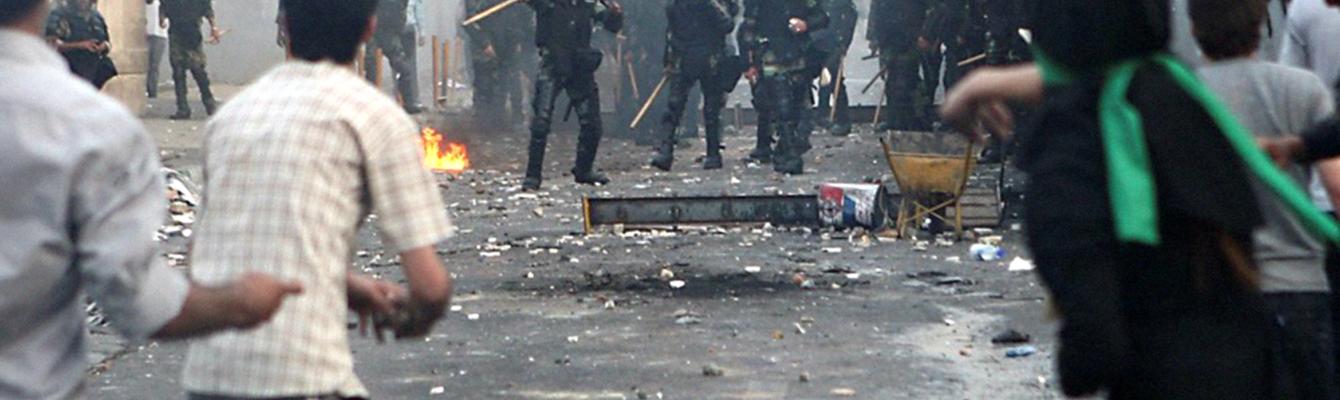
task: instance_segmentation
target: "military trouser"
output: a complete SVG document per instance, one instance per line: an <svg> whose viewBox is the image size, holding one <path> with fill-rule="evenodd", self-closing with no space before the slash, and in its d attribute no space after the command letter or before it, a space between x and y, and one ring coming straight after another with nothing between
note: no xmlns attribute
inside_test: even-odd
<svg viewBox="0 0 1340 400"><path fill-rule="evenodd" d="M918 88L916 102L916 109L923 121L927 122L937 120L934 101L940 85L943 60L943 54L939 45L934 43L930 49L920 51L921 80Z"/></svg>
<svg viewBox="0 0 1340 400"><path fill-rule="evenodd" d="M849 125L850 121L848 89L846 85L845 74L839 73L839 69L843 67L843 57L846 53L846 48L840 48L838 56L830 57L825 66L832 76L832 80L829 85L821 86L819 90L818 106L819 120L830 124ZM833 95L837 91L836 102Z"/></svg>
<svg viewBox="0 0 1340 400"><path fill-rule="evenodd" d="M721 142L721 112L725 105L725 93L715 76L691 76L684 74L672 74L668 76L669 94L668 109L662 119L662 137L658 144L661 152L672 153L676 140L676 132L680 126L693 87L697 84L702 94L702 117L704 122L708 157L720 158Z"/></svg>
<svg viewBox="0 0 1340 400"><path fill-rule="evenodd" d="M883 128L895 130L924 130L924 124L918 113L917 106L918 89L920 85L920 54L915 48L902 51L884 50L881 54L881 59L887 74L885 78L885 99L886 103Z"/></svg>
<svg viewBox="0 0 1340 400"><path fill-rule="evenodd" d="M417 69L414 63L415 56L411 55L415 50L418 35L411 30L406 34L378 34L373 40L369 42L364 55L364 61L365 75L369 82L376 82L378 78L377 74L380 69L376 67L380 62L376 55L376 50L380 49L390 66L402 104L408 107L418 105Z"/></svg>
<svg viewBox="0 0 1340 400"><path fill-rule="evenodd" d="M190 106L188 100L189 91L187 79L188 71L194 78L201 94L201 98L208 112L212 114L216 106L216 101L211 90L209 76L206 69L207 59L201 43L192 46L184 41L170 37L169 42L169 62L171 67L178 115L190 116Z"/></svg>
<svg viewBox="0 0 1340 400"><path fill-rule="evenodd" d="M590 175L594 170L594 163L598 150L599 143L603 135L598 87L593 74L567 77L561 76L551 67L541 67L535 82L535 88L532 104L531 136L526 174L527 178L538 181L542 179L544 157L554 115L555 99L560 91L566 93L570 105L578 118L580 129L573 173L577 176Z"/></svg>
<svg viewBox="0 0 1340 400"><path fill-rule="evenodd" d="M802 132L800 126L810 105L810 84L803 73L766 74L760 78L760 93L769 110L767 123L777 136L777 143L773 154L774 170L781 173L796 174L803 174L803 155L808 149L807 135Z"/></svg>
<svg viewBox="0 0 1340 400"><path fill-rule="evenodd" d="M772 118L771 104L765 97L763 89L762 78L757 81L751 83L752 104L756 113L756 148L750 153L750 158L760 161L767 162L771 162L773 152L774 134L770 122Z"/></svg>

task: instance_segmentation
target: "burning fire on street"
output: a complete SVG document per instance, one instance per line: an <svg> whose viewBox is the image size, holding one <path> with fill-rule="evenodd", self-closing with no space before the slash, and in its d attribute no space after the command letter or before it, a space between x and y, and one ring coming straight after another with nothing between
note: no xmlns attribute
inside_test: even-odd
<svg viewBox="0 0 1340 400"><path fill-rule="evenodd" d="M421 132L424 151L424 165L434 171L445 172L453 174L459 174L469 169L471 165L467 147L460 143L446 141L443 135L431 127L424 127Z"/></svg>

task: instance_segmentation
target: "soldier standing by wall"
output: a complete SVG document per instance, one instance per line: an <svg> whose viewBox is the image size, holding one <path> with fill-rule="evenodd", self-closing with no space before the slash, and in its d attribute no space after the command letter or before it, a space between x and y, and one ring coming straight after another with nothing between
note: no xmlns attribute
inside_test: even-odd
<svg viewBox="0 0 1340 400"><path fill-rule="evenodd" d="M412 40L406 42L406 32L410 26L408 19L409 0L379 0L377 7L377 22L374 37L365 50L364 58L366 78L372 82L376 82L379 69L374 66L381 62L376 57L376 50L380 49L390 65L404 109L411 114L422 113L422 107L418 102L417 67L413 62L412 52L416 51L416 42Z"/></svg>
<svg viewBox="0 0 1340 400"><path fill-rule="evenodd" d="M533 16L524 9L513 7L468 27L466 31L469 39L474 82L474 111L477 122L495 122L502 118L511 123L521 120L524 116L522 101L523 95L520 82L521 74L520 64L524 57L523 51L527 37L525 30L533 24ZM474 15L502 1L498 0L466 0L467 15Z"/></svg>
<svg viewBox="0 0 1340 400"><path fill-rule="evenodd" d="M523 190L538 190L542 183L543 161L551 128L555 100L560 91L565 92L578 117L581 130L578 140L575 165L572 171L575 182L582 184L607 184L609 179L593 167L603 132L600 108L599 90L594 75L603 57L599 51L591 48L591 36L597 21L609 32L618 33L623 26L623 14L619 5L611 0L527 0L536 13L536 42L541 58L541 65L535 83L528 162Z"/></svg>
<svg viewBox="0 0 1340 400"><path fill-rule="evenodd" d="M872 49L879 53L885 81L885 110L882 121L876 130L924 130L928 128L918 113L916 106L917 91L921 84L920 65L919 39L925 39L921 35L928 5L928 0L872 0L868 36Z"/></svg>
<svg viewBox="0 0 1340 400"><path fill-rule="evenodd" d="M803 153L808 150L799 127L802 118L809 110L811 97L810 86L811 76L806 67L806 54L812 45L809 32L826 28L829 23L824 0L745 0L745 15L740 34L741 49L751 66L745 76L760 86L757 93L765 102L770 116L766 122L779 138L773 156L773 167L776 172L794 175L803 174Z"/></svg>
<svg viewBox="0 0 1340 400"><path fill-rule="evenodd" d="M933 128L933 122L938 120L938 112L935 107L935 97L940 87L944 60L944 56L942 47L944 38L943 33L945 19L951 11L947 8L949 0L929 0L926 5L925 16L921 33L916 41L921 58L921 84L918 88L918 94L916 104L919 115L927 128Z"/></svg>
<svg viewBox="0 0 1340 400"><path fill-rule="evenodd" d="M697 83L703 95L703 118L706 129L706 157L703 163L704 169L720 169L723 165L721 154L721 111L725 105L725 94L735 85L735 81L727 82L727 76L739 76L731 73L725 39L735 29L735 18L739 13L739 4L734 0L672 0L665 12L669 27L666 40L665 73L670 86L669 108L662 121L661 139L651 165L664 171L670 171L674 160L675 134L685 110L690 90Z"/></svg>
<svg viewBox="0 0 1340 400"><path fill-rule="evenodd" d="M845 136L850 134L851 128L848 93L844 74L838 72L845 67L844 59L853 40L859 16L856 6L852 0L829 0L827 12L830 20L830 30L836 42L834 48L825 63L825 67L832 76L832 81L827 85L820 86L818 102L818 118L834 136ZM834 95L837 91L836 100Z"/></svg>
<svg viewBox="0 0 1340 400"><path fill-rule="evenodd" d="M170 118L177 120L190 119L192 114L188 99L189 90L187 79L188 72L193 76L198 86L203 104L208 115L213 115L217 108L217 104L210 87L210 82L207 70L207 60L203 47L204 39L201 32L202 20L208 20L211 29L210 42L215 44L220 39L221 33L216 21L211 0L163 0L160 9L160 23L169 27L169 62L172 69L177 109L176 113Z"/></svg>

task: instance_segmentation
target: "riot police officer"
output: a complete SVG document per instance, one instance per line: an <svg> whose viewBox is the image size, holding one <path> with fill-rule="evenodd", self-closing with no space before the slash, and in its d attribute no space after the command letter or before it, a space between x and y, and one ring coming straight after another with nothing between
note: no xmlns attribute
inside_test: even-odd
<svg viewBox="0 0 1340 400"><path fill-rule="evenodd" d="M868 34L871 46L879 52L882 68L884 72L886 112L883 116L885 120L878 126L877 130L925 130L929 128L917 109L918 88L922 87L921 66L921 49L929 49L929 40L923 34L925 20L930 4L930 0L872 0Z"/></svg>
<svg viewBox="0 0 1340 400"><path fill-rule="evenodd" d="M739 12L739 5L733 0L672 0L666 11L668 25L665 72L670 87L669 108L662 120L661 139L651 165L668 172L674 162L675 134L685 110L690 90L696 83L700 88L703 98L703 118L706 131L707 153L703 163L704 169L720 169L723 165L721 154L721 111L725 105L725 94L735 85L735 81L728 82L732 67L726 49L726 37L735 29L735 18Z"/></svg>
<svg viewBox="0 0 1340 400"><path fill-rule="evenodd" d="M603 131L598 88L594 75L603 57L602 53L591 47L591 38L595 23L600 23L608 32L617 33L622 28L623 16L621 7L612 0L526 0L536 13L536 42L541 58L540 70L536 78L528 162L523 189L538 190L542 184L543 161L551 128L555 100L560 91L566 93L570 106L578 116L581 131L578 138L575 166L572 171L575 182L582 184L605 184L610 182L605 175L595 170L594 164Z"/></svg>
<svg viewBox="0 0 1340 400"><path fill-rule="evenodd" d="M375 83L378 69L372 66L381 61L376 58L376 49L381 49L384 57L388 60L396 81L396 86L406 111L411 114L421 113L423 108L418 101L417 68L414 53L417 49L416 34L405 34L411 31L411 24L408 20L409 8L409 0L379 0L377 7L377 24L373 39L365 51L366 78Z"/></svg>
<svg viewBox="0 0 1340 400"><path fill-rule="evenodd" d="M831 22L826 35L832 48L824 62L824 68L831 74L831 81L826 85L820 85L818 101L818 121L827 125L830 133L836 136L844 136L849 134L851 130L848 96L845 77L839 70L845 67L843 61L854 38L858 17L858 12L853 0L829 0L827 13Z"/></svg>
<svg viewBox="0 0 1340 400"><path fill-rule="evenodd" d="M770 116L766 122L777 136L777 143L773 156L773 167L776 172L795 175L803 173L803 153L808 150L808 143L799 126L810 107L810 82L813 75L807 56L814 47L809 32L826 28L830 22L826 12L826 0L746 0L744 20L740 30L741 49L750 65L747 77L759 85L757 95L765 102Z"/></svg>
<svg viewBox="0 0 1340 400"><path fill-rule="evenodd" d="M505 119L509 124L522 120L524 112L522 104L523 90L520 77L523 71L519 64L525 60L525 53L534 21L533 16L523 8L514 7L467 27L474 85L473 98L476 123L495 122ZM466 0L465 5L469 15L474 15L502 1L498 0Z"/></svg>

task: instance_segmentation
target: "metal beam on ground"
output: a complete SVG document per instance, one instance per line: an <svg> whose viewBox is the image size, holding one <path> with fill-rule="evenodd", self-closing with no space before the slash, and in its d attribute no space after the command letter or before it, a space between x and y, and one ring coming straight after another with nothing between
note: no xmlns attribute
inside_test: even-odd
<svg viewBox="0 0 1340 400"><path fill-rule="evenodd" d="M596 226L622 225L629 226L704 225L753 224L771 223L775 225L804 226L816 226L820 224L817 195L787 195L783 196L711 196L664 198L587 198L583 200L586 232L591 233Z"/></svg>

